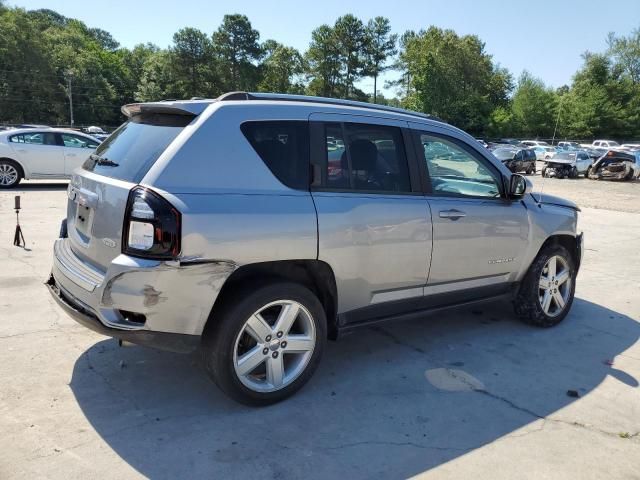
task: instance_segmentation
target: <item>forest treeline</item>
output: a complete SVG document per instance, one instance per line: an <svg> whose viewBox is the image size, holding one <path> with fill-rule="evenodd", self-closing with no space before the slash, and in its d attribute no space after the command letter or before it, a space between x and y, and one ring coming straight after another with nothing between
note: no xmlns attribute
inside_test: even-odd
<svg viewBox="0 0 640 480"><path fill-rule="evenodd" d="M242 90L316 95L352 99L404 107L431 114L478 136L551 137L557 124L557 138L640 138L640 28L625 37L609 33L605 52L584 52L582 65L569 84L554 90L531 72L523 72L518 78L495 62L478 35L462 35L433 26L414 32L394 33L388 19L380 16L366 21L349 14L338 17L333 25L322 25L311 32L309 45L304 53L273 39L263 39L244 14L225 15L220 25L208 33L191 27L178 30L167 49L150 43L123 48L110 33L46 9L28 11L0 2L0 123L25 123L69 124L69 87L72 95L76 125L118 125L123 120L119 106L130 102L217 96L224 92ZM396 79L381 86L381 74L394 69ZM364 92L362 84L375 86ZM380 93L383 87L394 96Z"/></svg>

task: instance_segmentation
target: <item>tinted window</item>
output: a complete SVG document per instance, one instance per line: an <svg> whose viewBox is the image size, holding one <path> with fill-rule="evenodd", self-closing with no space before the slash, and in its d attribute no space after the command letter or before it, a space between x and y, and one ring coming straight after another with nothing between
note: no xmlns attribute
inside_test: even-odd
<svg viewBox="0 0 640 480"><path fill-rule="evenodd" d="M419 138L422 146L433 193L442 195L455 196L488 197L500 197L499 182L499 174L495 173L481 160L454 142L437 136L420 133ZM447 151L447 154L439 153Z"/></svg>
<svg viewBox="0 0 640 480"><path fill-rule="evenodd" d="M325 124L326 166L326 187L333 188L377 192L411 192L407 160L401 130L396 127L364 124L346 123L343 131L342 124Z"/></svg>
<svg viewBox="0 0 640 480"><path fill-rule="evenodd" d="M300 189L309 189L309 148L308 121L258 121L242 123L241 129L246 138L263 161L274 175L284 184L291 188Z"/></svg>
<svg viewBox="0 0 640 480"><path fill-rule="evenodd" d="M10 137L10 141L14 143L20 143L40 145L57 145L55 137L55 133L49 132L45 133L37 132L29 133L15 135Z"/></svg>
<svg viewBox="0 0 640 480"><path fill-rule="evenodd" d="M153 114L137 115L122 125L106 140L100 144L95 153L90 156L83 166L84 169L103 175L127 181L139 182L150 168L169 145L194 117L184 115Z"/></svg>

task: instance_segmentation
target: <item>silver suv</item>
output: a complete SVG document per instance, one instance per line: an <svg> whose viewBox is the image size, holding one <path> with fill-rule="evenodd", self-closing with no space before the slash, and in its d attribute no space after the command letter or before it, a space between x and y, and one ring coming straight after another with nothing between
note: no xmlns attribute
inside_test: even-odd
<svg viewBox="0 0 640 480"><path fill-rule="evenodd" d="M74 174L68 189L68 214L54 247L53 273L47 283L58 304L84 326L103 334L134 343L183 352L201 349L207 371L218 386L235 400L254 405L270 404L290 396L308 380L318 365L327 339L336 339L340 333L376 322L420 316L426 311L491 299L509 298L521 320L544 328L559 323L570 310L582 253L582 235L576 232L578 209L575 204L555 197L532 195L527 179L511 172L469 135L428 115L363 103L321 98L236 92L211 100L173 101L126 105L122 110L128 118Z"/></svg>

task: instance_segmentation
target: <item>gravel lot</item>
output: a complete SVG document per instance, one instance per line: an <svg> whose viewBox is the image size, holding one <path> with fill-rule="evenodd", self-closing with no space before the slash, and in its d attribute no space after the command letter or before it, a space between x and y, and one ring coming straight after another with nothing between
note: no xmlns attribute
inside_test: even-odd
<svg viewBox="0 0 640 480"><path fill-rule="evenodd" d="M0 472L0 479L259 478L428 478L530 479L549 478L640 478L640 303L638 184L546 179L543 191L573 199L584 208L580 221L586 237L586 250L572 311L560 326L543 331L516 322L508 304L485 305L359 331L330 344L316 376L298 395L283 403L265 409L250 409L229 401L208 380L195 358L137 347L118 348L117 343L77 325L57 309L42 283L50 270L52 244L66 209L65 183L26 182L19 191L0 192ZM23 195L21 218L28 249L13 247L13 194ZM538 189L542 179L531 177ZM578 398L566 394L574 389Z"/></svg>
<svg viewBox="0 0 640 480"><path fill-rule="evenodd" d="M631 182L601 181L596 181L583 178L571 179L541 178L540 173L526 177L533 181L534 187L533 192L541 192L562 197L572 200L582 208L591 208L636 213L640 213L640 181L636 180Z"/></svg>

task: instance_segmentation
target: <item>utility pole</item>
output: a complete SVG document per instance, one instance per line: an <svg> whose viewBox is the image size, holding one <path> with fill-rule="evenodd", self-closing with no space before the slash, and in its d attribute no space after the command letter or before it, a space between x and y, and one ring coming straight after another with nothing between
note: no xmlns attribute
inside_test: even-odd
<svg viewBox="0 0 640 480"><path fill-rule="evenodd" d="M70 114L70 124L72 128L74 125L73 104L72 97L72 78L73 74L70 70L66 72L67 74L67 92L69 100Z"/></svg>

